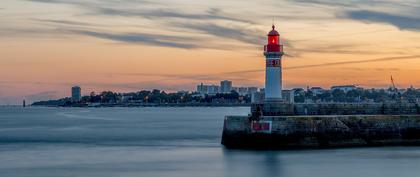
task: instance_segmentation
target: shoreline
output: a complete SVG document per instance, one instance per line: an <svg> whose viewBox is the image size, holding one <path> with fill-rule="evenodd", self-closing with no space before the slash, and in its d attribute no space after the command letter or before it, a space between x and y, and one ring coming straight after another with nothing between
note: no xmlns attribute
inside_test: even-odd
<svg viewBox="0 0 420 177"><path fill-rule="evenodd" d="M176 103L171 104L165 103L160 104L158 103L150 103L146 104L110 104L90 105L72 105L68 106L54 105L36 105L26 106L29 107L70 107L85 108L95 107L99 108L104 107L250 107L252 103L233 103L219 104L205 103L201 104L193 103L188 103L184 104ZM13 107L17 107L15 106L10 106Z"/></svg>

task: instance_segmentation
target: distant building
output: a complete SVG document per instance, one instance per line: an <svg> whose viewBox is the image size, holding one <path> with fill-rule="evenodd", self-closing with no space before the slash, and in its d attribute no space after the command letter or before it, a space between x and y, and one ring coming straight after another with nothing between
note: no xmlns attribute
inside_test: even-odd
<svg viewBox="0 0 420 177"><path fill-rule="evenodd" d="M295 95L294 90L282 90L282 96L283 100L287 103L294 103L294 99Z"/></svg>
<svg viewBox="0 0 420 177"><path fill-rule="evenodd" d="M305 93L305 90L302 88L295 88L291 89L294 91L295 96L302 95L306 94Z"/></svg>
<svg viewBox="0 0 420 177"><path fill-rule="evenodd" d="M235 91L241 95L241 96L250 95L253 93L258 92L259 87L232 87L232 81L225 80L220 82L221 85L213 85L215 84L210 85L206 85L202 83L198 85L197 84L196 92L201 94L203 95L207 94L212 95L214 95L218 93L230 93L231 91Z"/></svg>
<svg viewBox="0 0 420 177"><path fill-rule="evenodd" d="M236 87L232 87L232 90L234 90L238 92L240 96L241 94L242 96L247 95L251 95L256 92L258 92L258 87L237 87L237 90Z"/></svg>
<svg viewBox="0 0 420 177"><path fill-rule="evenodd" d="M358 88L354 85L343 85L341 86L333 86L331 87L331 91L338 90L340 90L346 92L353 90L355 90Z"/></svg>
<svg viewBox="0 0 420 177"><path fill-rule="evenodd" d="M122 95L121 99L123 103L124 102L128 102L134 97L131 95Z"/></svg>
<svg viewBox="0 0 420 177"><path fill-rule="evenodd" d="M224 80L225 81L221 81L220 88L220 92L225 93L230 93L232 89L232 81Z"/></svg>
<svg viewBox="0 0 420 177"><path fill-rule="evenodd" d="M263 103L265 98L265 96L264 92L255 92L251 94L251 103Z"/></svg>
<svg viewBox="0 0 420 177"><path fill-rule="evenodd" d="M220 90L219 86L215 85L204 85L202 82L201 84L197 86L197 92L203 94L216 94L220 92L219 90Z"/></svg>
<svg viewBox="0 0 420 177"><path fill-rule="evenodd" d="M219 93L220 87L216 85L208 85L207 88L207 92L205 93L210 94L211 94L211 95Z"/></svg>
<svg viewBox="0 0 420 177"><path fill-rule="evenodd" d="M189 91L183 90L179 91L176 92L179 94L181 94L185 95L189 94Z"/></svg>
<svg viewBox="0 0 420 177"><path fill-rule="evenodd" d="M231 87L231 90L228 92L232 91L236 91L235 92L239 93L239 87ZM226 92L225 91L225 93L226 93Z"/></svg>
<svg viewBox="0 0 420 177"><path fill-rule="evenodd" d="M319 87L313 87L309 89L314 95L319 95L323 94L325 90L323 88Z"/></svg>
<svg viewBox="0 0 420 177"><path fill-rule="evenodd" d="M81 88L79 86L75 86L71 88L71 95L72 101L80 101L81 99Z"/></svg>
<svg viewBox="0 0 420 177"><path fill-rule="evenodd" d="M205 88L205 86L202 82L199 86L198 84L197 87L196 92L201 93L202 93L206 92L207 88Z"/></svg>
<svg viewBox="0 0 420 177"><path fill-rule="evenodd" d="M252 94L256 92L258 92L258 87L248 87L248 91L247 89L248 94Z"/></svg>
<svg viewBox="0 0 420 177"><path fill-rule="evenodd" d="M239 87L237 93L238 91L239 95L244 95L248 94L248 88L246 87Z"/></svg>

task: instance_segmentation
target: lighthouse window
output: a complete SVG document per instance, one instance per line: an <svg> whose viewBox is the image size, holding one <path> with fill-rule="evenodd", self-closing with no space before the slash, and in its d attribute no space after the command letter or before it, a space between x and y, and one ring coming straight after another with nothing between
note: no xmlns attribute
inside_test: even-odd
<svg viewBox="0 0 420 177"><path fill-rule="evenodd" d="M268 40L269 44L278 44L278 36L269 36Z"/></svg>

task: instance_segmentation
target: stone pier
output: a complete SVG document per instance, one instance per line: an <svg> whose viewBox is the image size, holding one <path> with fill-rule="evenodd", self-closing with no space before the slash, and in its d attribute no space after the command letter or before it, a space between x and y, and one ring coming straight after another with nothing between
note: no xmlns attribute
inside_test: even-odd
<svg viewBox="0 0 420 177"><path fill-rule="evenodd" d="M222 140L222 144L228 148L255 149L288 149L311 148L359 147L364 146L415 145L420 145L420 115L416 114L408 115L311 115L289 116L260 116L257 120L251 116L225 116Z"/></svg>

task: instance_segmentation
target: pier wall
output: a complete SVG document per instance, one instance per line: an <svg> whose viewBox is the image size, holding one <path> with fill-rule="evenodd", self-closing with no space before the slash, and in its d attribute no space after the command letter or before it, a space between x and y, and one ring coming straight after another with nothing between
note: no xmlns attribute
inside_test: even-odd
<svg viewBox="0 0 420 177"><path fill-rule="evenodd" d="M224 121L224 125L222 139L222 144L229 148L239 148L252 149L256 148L271 149L321 148L367 146L404 145L420 145L420 115L340 115L330 116L326 115L320 116L262 116L259 121L270 122L270 132L260 132L253 130L252 125L253 121L247 116L227 116Z"/></svg>
<svg viewBox="0 0 420 177"><path fill-rule="evenodd" d="M261 111L263 116L270 116L293 115L397 115L406 114L413 115L420 114L420 105L413 103L319 103L315 104L307 103L294 104L280 103L265 103L263 104L253 104L251 107L251 112L255 113L256 112Z"/></svg>

